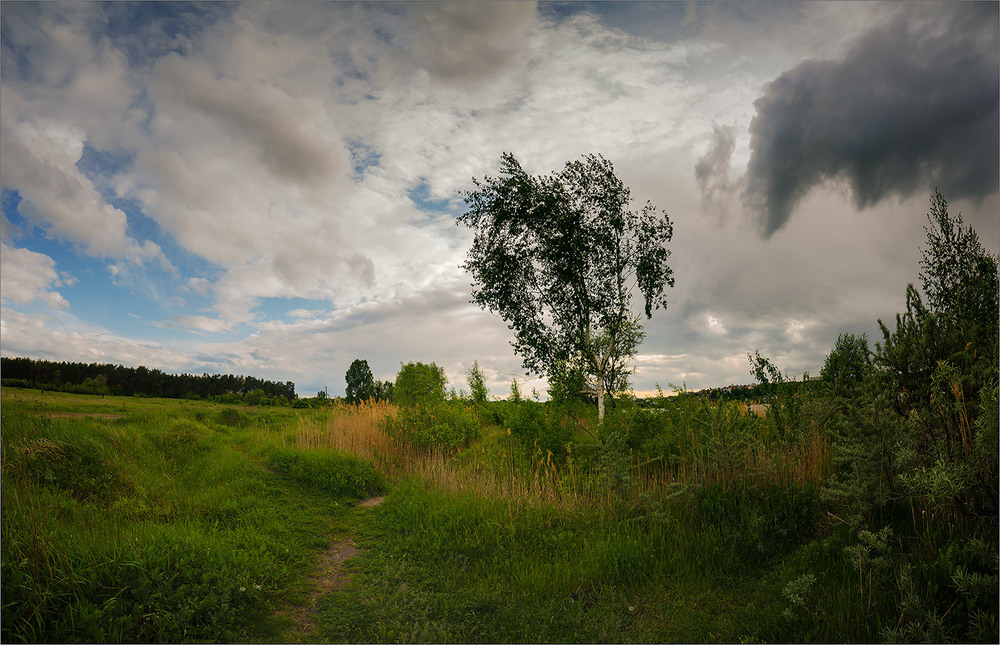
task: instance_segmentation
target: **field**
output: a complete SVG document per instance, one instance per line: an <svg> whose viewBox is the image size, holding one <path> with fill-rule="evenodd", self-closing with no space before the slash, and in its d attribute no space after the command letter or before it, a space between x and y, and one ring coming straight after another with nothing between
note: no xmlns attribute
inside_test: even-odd
<svg viewBox="0 0 1000 645"><path fill-rule="evenodd" d="M846 419L827 398L802 393L773 403L763 417L733 403L704 401L692 396L662 397L648 408L621 399L600 426L589 406L450 400L410 408L378 403L306 409L222 405L196 401L76 395L4 387L2 394L2 637L5 642L374 642L855 642L946 639L996 642L996 519L975 523L946 504L935 506L919 496L873 510L860 503L872 496L845 489Z"/></svg>

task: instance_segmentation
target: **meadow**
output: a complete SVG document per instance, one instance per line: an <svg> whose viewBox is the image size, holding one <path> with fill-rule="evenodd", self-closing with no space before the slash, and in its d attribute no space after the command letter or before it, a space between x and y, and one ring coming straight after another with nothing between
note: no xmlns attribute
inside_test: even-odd
<svg viewBox="0 0 1000 645"><path fill-rule="evenodd" d="M736 402L708 401L686 394L659 397L642 405L621 397L600 425L590 404L482 401L459 397L403 407L384 402L306 409L222 405L200 401L91 396L4 387L2 394L2 639L7 642L774 642L934 640L997 641L997 557L995 516L981 520L911 486L908 497L873 505L847 430L860 422L831 395L787 388L760 417ZM342 563L343 585L316 597L316 570L333 541L347 537L357 545L357 555ZM364 509L359 501L385 495L381 505ZM308 625L300 619L310 604Z"/></svg>

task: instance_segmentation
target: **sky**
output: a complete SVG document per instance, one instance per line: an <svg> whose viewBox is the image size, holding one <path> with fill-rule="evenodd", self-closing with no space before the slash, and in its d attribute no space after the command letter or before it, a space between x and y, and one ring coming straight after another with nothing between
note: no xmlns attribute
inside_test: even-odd
<svg viewBox="0 0 1000 645"><path fill-rule="evenodd" d="M0 110L2 118L2 265L0 269L0 352L5 356L146 366L172 373L233 373L295 383L299 395L344 394L346 369L356 357L367 360L376 379L393 379L402 362L436 362L458 390L477 359L493 395L504 395L516 377L523 392L545 393L545 379L525 375L504 321L471 303L471 278L462 268L473 232L455 223L474 178L497 175L501 153L512 152L530 174L548 174L590 153L609 159L639 208L649 200L674 222L669 261L677 284L667 292L668 307L644 322L646 337L633 364L635 392L752 383L747 355L757 349L793 378L817 374L839 333L867 334L872 345L882 338L877 323L905 310L905 285L917 283L930 195L938 188L991 252L998 251L999 70L998 3L750 2L484 3L333 3L11 2L0 3Z"/></svg>

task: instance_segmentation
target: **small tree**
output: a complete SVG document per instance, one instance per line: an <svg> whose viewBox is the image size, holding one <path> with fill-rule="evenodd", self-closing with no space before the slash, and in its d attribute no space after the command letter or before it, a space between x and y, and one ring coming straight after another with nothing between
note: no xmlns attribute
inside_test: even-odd
<svg viewBox="0 0 1000 645"><path fill-rule="evenodd" d="M611 162L592 154L548 176L529 176L511 153L501 155L500 176L474 180L477 190L463 193L469 209L458 221L477 232L464 266L474 277L473 299L483 308L501 315L516 335L512 343L527 370L547 375L566 363L576 363L596 381L599 419L604 417L604 395L624 373L644 336L638 317L631 313L633 289L637 286L643 297L647 319L655 308L666 307L665 288L674 284L665 244L672 238L671 220L648 203L639 212L629 211L630 191L615 174Z"/></svg>
<svg viewBox="0 0 1000 645"><path fill-rule="evenodd" d="M931 396L931 376L936 372L941 361L946 361L959 370L959 382L967 402L976 402L982 386L995 380L998 368L998 316L1000 312L1000 293L997 258L983 249L975 231L964 226L960 214L954 217L949 214L945 198L935 190L927 218L927 245L922 251L920 279L927 303L912 284L906 288L906 313L896 315L895 329L891 330L879 319L884 342L876 343L875 362L897 391L906 392L906 398L898 397L898 406L929 405ZM970 410L975 416L975 405Z"/></svg>
<svg viewBox="0 0 1000 645"><path fill-rule="evenodd" d="M512 379L508 397L507 400L514 403L520 403L523 398L518 385L516 379Z"/></svg>
<svg viewBox="0 0 1000 645"><path fill-rule="evenodd" d="M253 390L246 395L245 400L248 405L255 406L260 405L265 399L265 393L262 389L258 388Z"/></svg>
<svg viewBox="0 0 1000 645"><path fill-rule="evenodd" d="M484 375L478 363L477 359L473 364L468 373L468 383L473 401L476 403L485 403L488 399L489 394Z"/></svg>
<svg viewBox="0 0 1000 645"><path fill-rule="evenodd" d="M374 394L374 381L372 373L366 360L359 359L355 359L351 364L345 375L346 385L346 396L349 402L354 403L371 398Z"/></svg>
<svg viewBox="0 0 1000 645"><path fill-rule="evenodd" d="M832 350L826 359L820 375L823 380L834 385L838 391L850 391L864 381L871 368L871 360L868 345L867 335L856 336L849 333L839 335Z"/></svg>
<svg viewBox="0 0 1000 645"><path fill-rule="evenodd" d="M997 453L998 309L1000 305L997 258L983 249L974 230L963 227L961 216L951 217L944 197L935 190L928 216L927 245L923 250L920 276L927 305L912 283L906 289L906 312L896 315L894 330L879 320L884 342L876 344L874 361L894 409L906 422L900 437L907 449L895 458L900 472L920 474L908 478L907 486L933 500L948 499L948 503L969 515L997 515ZM951 486L947 496L941 495L941 482Z"/></svg>
<svg viewBox="0 0 1000 645"><path fill-rule="evenodd" d="M412 405L420 403L427 403L445 400L447 379L443 368L439 367L434 363L427 364L419 362L410 362L402 366L397 376L393 390L393 397L396 402L402 405Z"/></svg>
<svg viewBox="0 0 1000 645"><path fill-rule="evenodd" d="M582 401L586 398L585 393L587 389L586 375L578 365L567 363L561 363L550 369L547 380L549 385L548 392L551 400L557 403L564 403L572 401Z"/></svg>

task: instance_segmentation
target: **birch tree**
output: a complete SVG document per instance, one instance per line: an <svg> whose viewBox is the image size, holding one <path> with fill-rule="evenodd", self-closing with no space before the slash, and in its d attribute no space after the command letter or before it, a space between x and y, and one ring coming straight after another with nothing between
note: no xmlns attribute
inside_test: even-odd
<svg viewBox="0 0 1000 645"><path fill-rule="evenodd" d="M476 233L464 267L473 277L473 302L502 317L514 333L512 345L528 371L546 375L562 365L578 363L597 386L598 417L603 421L605 393L621 379L644 336L640 317L632 312L634 291L638 290L645 316L650 319L654 310L667 307L666 288L675 285L666 246L673 233L669 217L648 202L638 211L630 210L632 197L608 160L592 155L567 163L562 171L531 177L511 153L501 155L499 176L474 181L476 189L462 193L469 210L457 219Z"/></svg>

